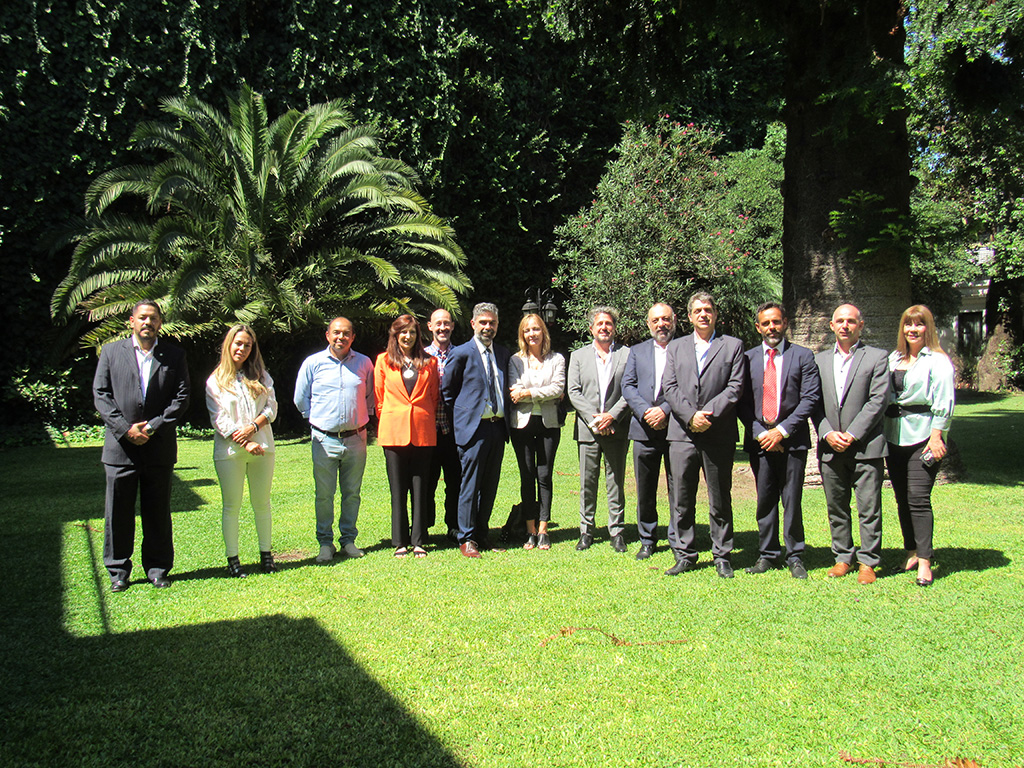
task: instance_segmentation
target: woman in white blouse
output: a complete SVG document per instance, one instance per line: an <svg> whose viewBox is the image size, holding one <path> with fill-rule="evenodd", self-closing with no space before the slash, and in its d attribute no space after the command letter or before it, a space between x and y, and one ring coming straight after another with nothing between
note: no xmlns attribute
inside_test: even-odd
<svg viewBox="0 0 1024 768"><path fill-rule="evenodd" d="M889 357L892 401L885 413L884 428L889 450L887 465L896 500L906 554L902 567L902 571L917 571L917 585L925 587L932 585L932 557L933 513L930 497L941 459L947 454L946 439L954 407L955 378L953 365L940 346L932 313L925 305L914 305L905 310L900 320L896 349Z"/></svg>
<svg viewBox="0 0 1024 768"><path fill-rule="evenodd" d="M239 560L239 515L246 478L248 478L250 501L253 508L261 558L260 567L265 574L277 571L271 549L271 509L270 496L274 467L274 442L270 424L276 417L278 408L272 379L265 368L254 331L247 325L237 324L228 331L223 341L219 366L206 381L206 403L214 429L214 461L222 493L222 524L229 575L238 578L246 576Z"/></svg>
<svg viewBox="0 0 1024 768"><path fill-rule="evenodd" d="M521 502L529 536L524 548L550 549L550 540L547 532L551 510L553 466L561 432L559 423L557 405L565 390L565 361L563 356L550 350L550 337L543 319L534 313L522 317L518 331L519 352L510 358L508 376L513 405L511 439L519 467L521 486Z"/></svg>

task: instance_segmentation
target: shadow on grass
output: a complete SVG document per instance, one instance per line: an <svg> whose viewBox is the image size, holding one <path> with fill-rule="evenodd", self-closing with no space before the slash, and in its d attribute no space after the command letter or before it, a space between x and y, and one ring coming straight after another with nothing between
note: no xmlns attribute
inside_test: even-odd
<svg viewBox="0 0 1024 768"><path fill-rule="evenodd" d="M102 505L104 481L97 448L62 449L34 447L7 454L0 481L5 491L0 518L0 612L3 619L0 648L0 766L109 766L113 765L184 766L433 766L453 768L462 764L405 707L367 673L313 618L295 619L280 615L111 635L104 617L99 637L74 637L65 630L61 532L68 523L85 529L93 559L77 577L91 578L101 617L114 599L139 599L139 594L110 595L104 568L94 554L103 526L90 523ZM197 505L187 484L176 478L174 508L194 511ZM175 579L221 576L220 569L204 569ZM163 595L151 591L145 598L158 601Z"/></svg>
<svg viewBox="0 0 1024 768"><path fill-rule="evenodd" d="M253 619L81 639L52 638L45 653L35 653L32 674L0 692L4 727L0 757L4 765L205 765L372 766L395 765L454 766L461 764L312 619L294 619L277 615Z"/></svg>

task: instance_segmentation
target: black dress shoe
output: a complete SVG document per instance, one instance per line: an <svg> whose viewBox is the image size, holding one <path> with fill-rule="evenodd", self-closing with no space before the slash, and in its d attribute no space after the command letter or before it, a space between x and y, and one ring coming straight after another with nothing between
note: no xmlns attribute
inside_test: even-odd
<svg viewBox="0 0 1024 768"><path fill-rule="evenodd" d="M793 558L788 560L787 564L792 577L798 579L806 580L808 577L808 573L800 558Z"/></svg>
<svg viewBox="0 0 1024 768"><path fill-rule="evenodd" d="M720 578L734 578L734 571L729 560L720 560L715 563L716 572Z"/></svg>
<svg viewBox="0 0 1024 768"><path fill-rule="evenodd" d="M150 579L153 586L157 588L168 588L171 584L170 580L165 576L160 576Z"/></svg>
<svg viewBox="0 0 1024 768"><path fill-rule="evenodd" d="M620 533L619 535L612 536L611 541L611 546L616 553L623 553L627 552L627 547L623 537Z"/></svg>
<svg viewBox="0 0 1024 768"><path fill-rule="evenodd" d="M584 551L590 548L593 543L593 535L585 533L581 535L576 547L576 551Z"/></svg>
<svg viewBox="0 0 1024 768"><path fill-rule="evenodd" d="M644 560L650 558L654 551L655 546L654 544L644 543L636 555L636 560Z"/></svg>
<svg viewBox="0 0 1024 768"><path fill-rule="evenodd" d="M121 579L113 579L111 583L111 592L122 592L127 590L129 585L127 580Z"/></svg>
<svg viewBox="0 0 1024 768"><path fill-rule="evenodd" d="M236 578L245 578L246 574L240 563L238 556L227 557L227 569L229 577Z"/></svg>
<svg viewBox="0 0 1024 768"><path fill-rule="evenodd" d="M260 568L263 573L272 573L277 572L278 569L275 562L271 551L261 551L261 557Z"/></svg>
<svg viewBox="0 0 1024 768"><path fill-rule="evenodd" d="M745 569L746 572L752 574L762 574L774 569L777 567L776 563L769 559L761 557L755 563L755 564Z"/></svg>
<svg viewBox="0 0 1024 768"><path fill-rule="evenodd" d="M670 576L674 576L691 570L696 567L696 563L694 563L682 558L677 558L674 566L673 566L665 571L665 575Z"/></svg>

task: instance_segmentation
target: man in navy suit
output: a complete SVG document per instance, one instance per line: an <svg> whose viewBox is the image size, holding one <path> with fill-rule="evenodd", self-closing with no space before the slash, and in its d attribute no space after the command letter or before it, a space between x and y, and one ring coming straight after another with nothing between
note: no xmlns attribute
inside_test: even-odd
<svg viewBox="0 0 1024 768"><path fill-rule="evenodd" d="M143 536L140 559L147 578L155 587L167 587L174 556L170 502L172 470L177 458L176 427L188 407L190 382L183 350L157 338L162 322L160 307L152 301L140 301L134 306L128 322L132 332L131 338L110 342L102 348L93 386L94 404L106 426L102 459L106 474L104 560L114 593L128 589L134 546L136 497L139 501Z"/></svg>
<svg viewBox="0 0 1024 768"><path fill-rule="evenodd" d="M479 558L481 549L488 547L488 524L492 512L498 485L505 443L509 436L510 399L506 376L510 355L508 350L493 342L498 326L498 308L492 303L479 303L474 308L471 323L474 335L471 340L453 349L447 360L442 381L442 391L446 405L452 410L453 427L461 464L461 482L458 507L459 549L465 557Z"/></svg>
<svg viewBox="0 0 1024 768"><path fill-rule="evenodd" d="M756 326L764 342L746 352L747 361L744 394L739 407L739 416L745 427L744 449L748 452L757 490L756 518L759 536L759 559L745 571L752 574L761 574L777 567L782 554L779 539L779 507L780 499L784 512L782 531L786 549L786 563L793 578L806 579L808 575L801 558L805 548L801 501L808 450L811 444L808 421L821 398L821 383L813 353L809 349L785 341L788 318L782 305L770 301L757 308Z"/></svg>
<svg viewBox="0 0 1024 768"><path fill-rule="evenodd" d="M631 348L622 380L622 393L632 412L629 437L632 441L637 498L637 525L641 543L636 559L641 560L649 558L657 545L657 492L661 465L664 461L670 497L675 483L671 471L667 433L671 409L664 395L662 381L667 359L667 348L676 331L676 317L672 307L664 303L655 303L647 314L647 323L652 338Z"/></svg>
<svg viewBox="0 0 1024 768"><path fill-rule="evenodd" d="M667 437L670 444L670 472L675 476L670 503L671 517L667 536L677 562L664 573L671 576L693 569L697 561L695 518L696 494L702 469L708 489L712 548L716 571L721 578L732 578L734 574L730 559L733 543L733 516L731 500L732 471L738 434L736 409L743 390L745 360L742 342L736 338L716 333L717 310L713 297L704 291L692 295L688 302L688 315L695 333L674 340L669 346L662 388L672 410Z"/></svg>

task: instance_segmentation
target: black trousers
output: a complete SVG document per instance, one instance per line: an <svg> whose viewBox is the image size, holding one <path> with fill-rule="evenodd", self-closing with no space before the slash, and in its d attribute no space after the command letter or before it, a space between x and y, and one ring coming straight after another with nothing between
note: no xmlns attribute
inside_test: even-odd
<svg viewBox="0 0 1024 768"><path fill-rule="evenodd" d="M453 431L447 434L437 431L437 443L431 457L430 472L424 497L424 525L427 530L436 523L436 489L443 473L444 479L444 522L447 530L458 530L458 504L461 481L461 462Z"/></svg>
<svg viewBox="0 0 1024 768"><path fill-rule="evenodd" d="M657 505L657 496L661 467L664 462L668 488L668 498L673 499L676 479L672 471L668 441L663 439L655 441L633 441L634 470L637 498L637 527L640 540L643 544L656 545L658 520Z"/></svg>
<svg viewBox="0 0 1024 768"><path fill-rule="evenodd" d="M756 481L757 498L756 517L759 535L759 555L768 560L778 560L782 554L779 538L780 529L779 501L783 507L782 534L785 543L787 560L801 557L805 551L804 528L802 514L802 494L807 456L807 450L797 451L767 452L759 449L750 453L750 465Z"/></svg>
<svg viewBox="0 0 1024 768"><path fill-rule="evenodd" d="M886 462L897 505L899 520L904 542L904 550L916 552L919 557L931 560L933 556L933 537L934 519L930 496L941 462L936 462L927 468L921 460L921 454L927 445L925 441L915 445L901 446L889 443L889 453Z"/></svg>
<svg viewBox="0 0 1024 768"><path fill-rule="evenodd" d="M423 546L426 535L424 504L433 446L384 446L384 452L391 497L391 537L393 547ZM409 500L411 495L411 537L410 530Z"/></svg>
<svg viewBox="0 0 1024 768"><path fill-rule="evenodd" d="M104 465L106 476L104 563L112 580L128 580L133 566L132 557L134 550L136 498L139 498L139 509L143 533L141 560L147 579L164 578L173 566L174 554L170 502L172 465L140 465L136 466Z"/></svg>
<svg viewBox="0 0 1024 768"><path fill-rule="evenodd" d="M524 506L524 519L550 522L553 482L553 471L554 461L561 434L559 428L546 428L541 415L532 415L526 427L519 429L512 429L510 437L519 468L520 480L520 499Z"/></svg>

